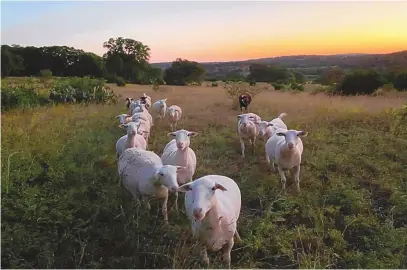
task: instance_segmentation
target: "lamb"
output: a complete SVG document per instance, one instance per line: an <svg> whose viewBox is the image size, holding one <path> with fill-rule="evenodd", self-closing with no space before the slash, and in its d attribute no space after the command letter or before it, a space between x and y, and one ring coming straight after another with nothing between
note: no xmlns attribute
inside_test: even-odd
<svg viewBox="0 0 407 270"><path fill-rule="evenodd" d="M146 117L147 115L141 112L139 113L135 113L135 114L131 116L131 121L135 122L139 122L139 134L143 135L143 136L145 139L147 144L147 148L146 149L148 148L148 144L149 136L150 136L151 124L147 117Z"/></svg>
<svg viewBox="0 0 407 270"><path fill-rule="evenodd" d="M259 133L259 126L253 121L258 121L255 119L257 118L252 115L245 114L241 114L236 117L239 119L237 127L237 131L239 136L241 145L242 157L245 158L245 146L244 139L248 139L252 146L253 153L255 153L255 144L256 138Z"/></svg>
<svg viewBox="0 0 407 270"><path fill-rule="evenodd" d="M120 127L125 128L126 128L127 134L123 136L118 140L116 144L116 148L117 158L122 154L125 149L134 147L146 150L147 143L143 136L139 134L138 135L140 122L132 122L125 124L121 124Z"/></svg>
<svg viewBox="0 0 407 270"><path fill-rule="evenodd" d="M187 215L191 222L192 233L194 237L198 238L203 247L202 252L202 259L209 267L209 259L207 253L207 249L217 251L223 247L223 258L230 269L231 258L230 254L234 243L234 235L237 240L241 240L237 230L237 221L239 217L241 208L241 193L239 188L235 181L227 177L219 175L207 175L179 187L178 192L186 192L185 199L185 207Z"/></svg>
<svg viewBox="0 0 407 270"><path fill-rule="evenodd" d="M153 111L158 117L160 119L165 118L167 107L167 103L166 105L167 98L156 101L152 106L153 110Z"/></svg>
<svg viewBox="0 0 407 270"><path fill-rule="evenodd" d="M303 145L302 141L300 137L304 137L308 135L307 131L288 130L279 128L281 129L277 129L273 136L269 138L265 146L266 156L266 161L270 167L270 163L275 172L276 170L274 164L275 162L278 166L278 170L281 180L282 184L282 188L285 192L286 183L286 179L283 169L291 170L293 175L294 180L296 184L296 188L298 192L300 192L299 179L300 170L300 166L303 149Z"/></svg>
<svg viewBox="0 0 407 270"><path fill-rule="evenodd" d="M167 136L176 137L173 139L165 146L161 159L164 165L174 165L186 167L187 169L177 175L177 181L179 185L185 184L187 182L191 181L196 169L196 156L194 151L190 147L190 137L195 137L198 133L196 132L191 132L183 129L175 132L168 133ZM178 194L176 191L175 206L178 212L177 200L178 202Z"/></svg>
<svg viewBox="0 0 407 270"><path fill-rule="evenodd" d="M285 113L281 113L278 117L268 122L266 121L262 121L259 123L260 131L259 133L263 138L265 142L273 135L278 128L287 129L287 128L286 124L282 121L282 118L288 114Z"/></svg>
<svg viewBox="0 0 407 270"><path fill-rule="evenodd" d="M131 100L130 104L129 102L129 108L128 106L129 112L129 114L132 114L130 115L135 114L133 112L137 106L138 107L140 104L141 106L141 101L139 100Z"/></svg>
<svg viewBox="0 0 407 270"><path fill-rule="evenodd" d="M179 186L176 179L178 173L183 171L186 168L179 166L163 165L160 157L153 152L135 148L128 148L123 152L118 161L118 171L119 175L122 179L123 186L139 201L143 200L150 211L150 205L147 200L149 196L154 196L159 199L163 199L162 212L164 219L164 223L168 225L168 214L167 210L168 196L168 189L172 192L176 192Z"/></svg>
<svg viewBox="0 0 407 270"><path fill-rule="evenodd" d="M145 104L146 105L146 109L149 109L151 106L151 97L146 95L144 92L143 94L140 98L141 104Z"/></svg>
<svg viewBox="0 0 407 270"><path fill-rule="evenodd" d="M168 118L170 123L171 131L173 131L177 128L177 124L180 119L182 116L182 111L180 107L176 105L173 105L167 108L167 118Z"/></svg>
<svg viewBox="0 0 407 270"><path fill-rule="evenodd" d="M247 114L248 110L248 107L250 104L252 100L252 99L251 95L247 93L242 93L244 94L239 95L238 100L239 98L239 104L242 114L243 112L243 107L244 107Z"/></svg>
<svg viewBox="0 0 407 270"><path fill-rule="evenodd" d="M132 121L132 116L128 114L121 114L117 116L114 118L119 119L121 125L122 124L126 124Z"/></svg>
<svg viewBox="0 0 407 270"><path fill-rule="evenodd" d="M142 113L146 119L150 122L151 127L154 126L152 117L150 113L148 111L145 106L147 106L144 104L139 104L133 109L132 114L133 115L137 113Z"/></svg>
<svg viewBox="0 0 407 270"><path fill-rule="evenodd" d="M126 106L129 110L130 105L133 101L133 99L129 97L127 97L126 100Z"/></svg>

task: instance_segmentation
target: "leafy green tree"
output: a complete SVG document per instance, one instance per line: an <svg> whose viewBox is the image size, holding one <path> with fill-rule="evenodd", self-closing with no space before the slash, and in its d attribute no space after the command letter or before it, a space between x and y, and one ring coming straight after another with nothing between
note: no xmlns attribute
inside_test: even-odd
<svg viewBox="0 0 407 270"><path fill-rule="evenodd" d="M333 85L341 82L345 75L344 71L341 68L337 67L332 67L334 68L330 68L323 71L318 81L322 84L325 85Z"/></svg>
<svg viewBox="0 0 407 270"><path fill-rule="evenodd" d="M205 73L205 69L197 62L193 61L189 61L185 59L178 58L172 63L171 67L165 70L164 79L168 85L185 85L190 83L195 82L199 83L203 81L203 77Z"/></svg>
<svg viewBox="0 0 407 270"><path fill-rule="evenodd" d="M395 75L393 83L395 88L400 91L407 91L407 72L400 72Z"/></svg>
<svg viewBox="0 0 407 270"><path fill-rule="evenodd" d="M377 72L373 70L357 70L345 76L335 91L345 95L369 94L371 94L385 83L385 81L381 75Z"/></svg>
<svg viewBox="0 0 407 270"><path fill-rule="evenodd" d="M249 68L250 73L249 74L247 79L250 81L263 82L267 82L271 83L272 82L291 83L295 82L295 78L294 74L290 72L290 70L281 67L264 65L265 64L252 64Z"/></svg>

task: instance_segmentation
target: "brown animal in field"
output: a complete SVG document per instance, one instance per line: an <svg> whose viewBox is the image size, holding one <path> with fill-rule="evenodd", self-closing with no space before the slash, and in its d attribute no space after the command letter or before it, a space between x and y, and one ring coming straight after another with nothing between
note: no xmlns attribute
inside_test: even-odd
<svg viewBox="0 0 407 270"><path fill-rule="evenodd" d="M252 100L252 99L251 95L247 93L242 93L244 94L239 95L238 100L239 98L239 103L242 114L243 112L243 106L245 109L247 114L248 110L248 107Z"/></svg>

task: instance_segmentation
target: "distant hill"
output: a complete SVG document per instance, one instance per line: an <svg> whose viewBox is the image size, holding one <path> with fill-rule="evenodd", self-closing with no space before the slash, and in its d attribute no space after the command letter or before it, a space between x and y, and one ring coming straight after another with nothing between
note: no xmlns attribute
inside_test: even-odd
<svg viewBox="0 0 407 270"><path fill-rule="evenodd" d="M247 74L251 64L256 63L269 65L273 64L295 69L300 69L306 74L315 74L316 70L327 67L338 66L345 69L366 68L374 68L379 69L391 67L407 67L407 50L386 54L371 54L357 53L328 55L306 55L284 56L256 59L251 59L242 61L220 62L203 62L201 63L209 74L214 75L223 74L234 71L238 71L242 74ZM171 66L171 62L163 62L159 63L152 63L152 65L164 69Z"/></svg>

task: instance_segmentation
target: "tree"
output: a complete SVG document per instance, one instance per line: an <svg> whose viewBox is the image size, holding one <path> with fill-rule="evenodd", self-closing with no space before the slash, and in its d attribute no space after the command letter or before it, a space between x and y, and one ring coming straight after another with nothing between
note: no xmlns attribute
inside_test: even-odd
<svg viewBox="0 0 407 270"><path fill-rule="evenodd" d="M164 80L165 80L167 84L174 85L185 85L194 82L203 82L203 77L205 70L202 65L197 62L193 61L189 61L185 59L178 58L172 63L171 67L165 70Z"/></svg>
<svg viewBox="0 0 407 270"><path fill-rule="evenodd" d="M393 84L396 89L400 91L407 91L407 72L400 72L396 74L394 78Z"/></svg>
<svg viewBox="0 0 407 270"><path fill-rule="evenodd" d="M305 75L298 71L294 70L291 71L295 78L295 82L300 84L305 82Z"/></svg>
<svg viewBox="0 0 407 270"><path fill-rule="evenodd" d="M344 71L341 68L337 67L332 67L334 68L325 69L327 70L323 71L319 79L319 81L321 84L328 85L333 85L341 82L345 75Z"/></svg>
<svg viewBox="0 0 407 270"><path fill-rule="evenodd" d="M373 92L384 84L384 80L382 76L377 72L373 70L357 70L349 74L345 75L343 79L335 91L335 92L339 92L344 95L370 94L374 93Z"/></svg>
<svg viewBox="0 0 407 270"><path fill-rule="evenodd" d="M24 69L23 62L23 58L19 55L15 54L12 47L6 45L2 45L4 46L1 46L1 75L2 77L6 77L12 75L17 75L20 71Z"/></svg>
<svg viewBox="0 0 407 270"><path fill-rule="evenodd" d="M295 78L293 74L288 69L280 67L274 66L270 66L262 64L252 64L249 68L250 73L249 74L247 79L250 81L263 82L267 82L271 83L272 82L291 83L295 82Z"/></svg>
<svg viewBox="0 0 407 270"><path fill-rule="evenodd" d="M126 80L131 81L135 83L140 83L145 72L149 67L148 63L150 56L150 48L146 45L141 42L127 38L120 37L116 38L111 38L106 42L104 42L103 47L109 50L104 54L104 58L106 61L106 65L107 71L111 74L115 74L122 77Z"/></svg>

